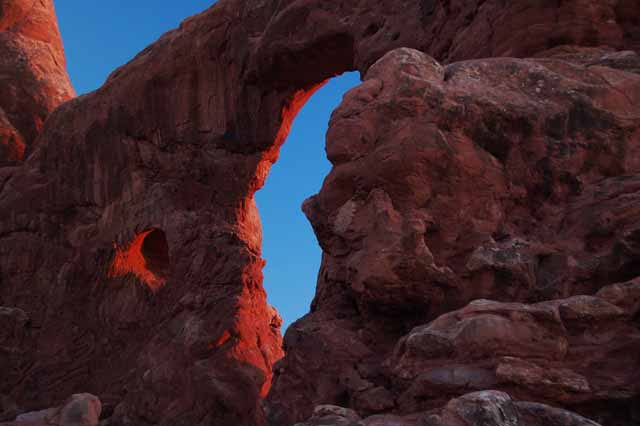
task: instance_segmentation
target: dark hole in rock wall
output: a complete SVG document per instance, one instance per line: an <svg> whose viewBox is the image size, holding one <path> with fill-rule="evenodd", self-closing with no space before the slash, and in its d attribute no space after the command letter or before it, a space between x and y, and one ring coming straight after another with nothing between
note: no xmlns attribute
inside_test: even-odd
<svg viewBox="0 0 640 426"><path fill-rule="evenodd" d="M169 249L165 233L158 229L154 229L145 238L141 248L141 252L146 262L147 268L157 276L165 278L168 273L170 265Z"/></svg>
<svg viewBox="0 0 640 426"><path fill-rule="evenodd" d="M156 291L165 285L170 268L169 248L165 232L159 229L152 228L139 234L127 246L121 246L115 245L115 255L109 270L109 277L114 278L128 275L130 274L135 276L143 283L149 287L152 291Z"/></svg>

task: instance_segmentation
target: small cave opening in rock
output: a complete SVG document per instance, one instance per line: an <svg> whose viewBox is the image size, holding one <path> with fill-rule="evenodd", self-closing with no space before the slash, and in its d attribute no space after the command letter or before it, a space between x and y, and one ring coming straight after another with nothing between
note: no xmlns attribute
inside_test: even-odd
<svg viewBox="0 0 640 426"><path fill-rule="evenodd" d="M346 92L360 83L359 72L348 72L330 79L306 101L292 123L284 123L283 127L290 125L286 142L281 148L278 160L271 169L265 184L255 195L261 219L263 232L262 257L267 261L264 270L264 286L268 296L269 303L275 307L283 318L282 333L294 321L308 313L316 289L317 275L320 268L321 250L312 228L301 209L304 200L319 192L323 181L331 169L325 150L325 139L331 114L337 108Z"/></svg>
<svg viewBox="0 0 640 426"><path fill-rule="evenodd" d="M148 269L158 276L166 276L170 265L169 254L169 249L165 233L162 230L154 229L144 238L141 248L141 252L146 262L146 265Z"/></svg>
<svg viewBox="0 0 640 426"><path fill-rule="evenodd" d="M128 245L122 246L114 245L116 252L109 271L110 277L114 278L128 275L129 274L135 275L140 281L149 287L152 291L156 291L165 285L170 268L170 264L169 247L165 232L157 228L153 228L138 234Z"/></svg>

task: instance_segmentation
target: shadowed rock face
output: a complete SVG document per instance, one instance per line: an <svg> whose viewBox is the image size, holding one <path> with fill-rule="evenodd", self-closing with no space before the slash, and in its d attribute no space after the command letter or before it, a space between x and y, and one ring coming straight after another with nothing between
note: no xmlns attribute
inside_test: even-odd
<svg viewBox="0 0 640 426"><path fill-rule="evenodd" d="M635 152L640 140L640 74L636 73L640 58L636 53L566 47L541 54L539 59L493 58L442 65L420 51L396 48L369 68L362 85L350 91L332 117L327 137L327 153L334 166L319 194L307 200L303 207L317 234L324 253L313 312L292 325L284 339L287 355L276 367L276 378L270 397L275 424L306 418L317 403L345 404L364 416L389 411L405 414L438 408L452 398L473 390L502 389L521 399L567 406L610 424L634 424L633 401L638 396L636 358L640 351L635 307L624 312L609 302L585 295L615 292L608 285L632 280L638 275L635 239L638 165ZM459 313L446 313L471 303Z"/></svg>
<svg viewBox="0 0 640 426"><path fill-rule="evenodd" d="M0 7L0 94L0 164L24 160L42 127L44 120L59 105L74 96L65 68L65 59L52 0L37 1L29 0L0 0Z"/></svg>
<svg viewBox="0 0 640 426"><path fill-rule="evenodd" d="M478 386L439 393L451 398L496 386L535 402L556 404L624 425L634 422L631 405L638 392L625 381L632 365L616 365L619 382L600 384L562 357L575 347L562 327L568 321L581 321L581 307L528 308L530 303L594 293L606 286L636 278L635 205L640 86L637 55L638 33L629 2L429 1L352 2L227 0L184 22L112 74L100 90L66 103L49 116L25 165L0 168L0 307L0 320L12 326L2 346L0 362L11 373L0 380L0 419L13 419L18 413L60 405L66 396L85 391L101 397L103 414L113 425L286 425L308 418L317 404L349 405L362 417L385 412L404 418L433 407L415 392L411 368L450 351L460 372L436 374L435 378L477 378ZM268 396L273 365L282 355L278 314L267 304L262 284L261 227L253 195L261 187L299 108L330 77L353 68L360 70L365 82L349 94L332 118L326 148L334 167L321 192L303 205L325 253L312 313L291 327L284 341L287 356L275 366L276 378ZM416 351L431 356L408 358L403 351L415 328L480 298L497 300L499 315L471 319L469 329L446 316L442 321L469 338L460 340L484 358L474 363L455 358L457 339L442 337ZM635 336L638 321L621 312L629 302L610 302L601 309L616 313L615 340ZM587 387L606 390L588 410L562 393ZM512 329L511 323L531 310L567 314L563 322L534 318ZM493 404L512 404L509 395L469 396ZM555 362L548 379L536 361L540 354ZM553 390L541 396L527 390L541 379ZM606 287L614 299L635 289ZM602 359L617 346L593 346ZM367 424L394 424L391 417L369 419ZM538 58L454 61L503 56ZM459 420L435 413L443 426ZM513 345L520 352L503 354L500 345ZM449 402L457 417L463 403ZM513 408L515 415L537 407ZM52 20L38 32L51 32ZM539 337L542 349L527 341ZM498 303L521 302L510 309ZM1 19L11 15L0 6Z"/></svg>
<svg viewBox="0 0 640 426"><path fill-rule="evenodd" d="M59 407L51 408L34 412L24 413L20 415L12 422L6 423L2 423L3 426L98 426L102 409L101 401L96 396L89 394L74 394L69 398Z"/></svg>
<svg viewBox="0 0 640 426"><path fill-rule="evenodd" d="M302 426L475 426L481 425L486 426L599 426L595 422L568 411L538 403L524 402L515 402L508 394L497 391L482 391L468 394L452 400L442 408L430 412L405 416L391 415L375 415L362 419L354 412L340 407L324 405L316 408L312 416L307 422L298 424Z"/></svg>

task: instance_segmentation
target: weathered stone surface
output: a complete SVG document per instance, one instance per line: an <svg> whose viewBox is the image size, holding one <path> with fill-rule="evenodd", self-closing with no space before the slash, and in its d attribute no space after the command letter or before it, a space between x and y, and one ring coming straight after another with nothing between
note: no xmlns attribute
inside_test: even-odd
<svg viewBox="0 0 640 426"><path fill-rule="evenodd" d="M390 415L379 415L371 416L361 420L355 415L347 416L336 410L329 412L322 412L316 409L313 416L307 421L296 426L428 426L559 426L599 426L599 424L571 412L561 409L538 403L515 401L506 393L493 390L488 390L464 395L452 400L440 409L425 412L421 412L406 416Z"/></svg>
<svg viewBox="0 0 640 426"><path fill-rule="evenodd" d="M23 310L15 308L0 307L0 371L2 371L2 380L0 380L0 407L2 407L2 415L0 421L15 417L18 409L14 399L10 396L12 390L20 381L30 366L30 352L34 349L30 338L29 317Z"/></svg>
<svg viewBox="0 0 640 426"><path fill-rule="evenodd" d="M543 2L515 1L394 1L363 2L227 0L184 22L114 73L100 90L64 104L49 116L40 134L29 105L18 108L29 130L27 137L4 106L1 136L34 148L24 164L0 168L0 304L24 311L30 320L17 347L25 365L1 399L0 416L60 405L62 396L85 390L100 396L113 425L289 425L308 418L319 404L349 405L371 425L387 422L418 422L409 413L431 403L436 411L464 393L510 382L514 396L538 397L529 384L541 381L556 389L579 389L584 376L600 402L583 406L577 397L561 403L625 426L633 424L632 401L638 396L637 377L628 373L637 353L637 325L628 315L638 304L619 302L630 289L619 287L599 297L568 299L636 278L637 245L640 78L637 72L638 25L633 13L636 0ZM279 317L267 304L262 284L261 229L253 194L261 187L299 108L330 77L357 68L366 81L348 94L333 116L327 139L327 154L334 167L321 192L303 205L324 251L313 312L291 327L283 343L287 356L275 365L275 380L269 394L272 366L282 355ZM414 402L411 380L448 388L434 399ZM410 357L398 342L412 330L437 318L413 344ZM419 376L410 366L434 358L443 362ZM564 360L582 356L596 377ZM1 22L13 22L15 14L4 3L0 3ZM549 363L549 375L535 367L538 357ZM570 381L556 375L565 368L574 371ZM537 57L466 60L494 56ZM531 304L561 298L562 303ZM496 375L498 356L505 367Z"/></svg>
<svg viewBox="0 0 640 426"><path fill-rule="evenodd" d="M59 105L74 96L74 91L70 84L65 67L65 59L52 0L37 1L27 0L1 0L0 5L0 167L7 162L16 162L24 159L41 130L46 117Z"/></svg>
<svg viewBox="0 0 640 426"><path fill-rule="evenodd" d="M603 288L595 295L600 299L605 300L621 309L630 317L637 317L638 313L640 313L640 279L634 279L628 282L614 284Z"/></svg>
<svg viewBox="0 0 640 426"><path fill-rule="evenodd" d="M398 378L398 389L407 389L399 400L406 411L433 408L452 395L465 393L471 389L502 389L523 400L550 401L557 405L573 407L616 424L613 420L619 413L599 413L590 409L607 400L613 404L625 401L632 405L639 388L632 382L636 374L634 359L640 351L640 332L633 322L633 316L600 298L582 296L530 305L477 301L460 311L444 315L426 326L416 328L399 343L393 359L389 362ZM429 335L438 335L448 340L450 349L445 352L430 351ZM458 374L435 376L434 373L455 364ZM602 289L601 294L611 294L622 286L616 284ZM427 380L431 375L440 379Z"/></svg>
<svg viewBox="0 0 640 426"><path fill-rule="evenodd" d="M449 402L443 411L441 424L446 425L450 425L471 426L475 425L498 426L517 426L520 424L518 411L509 395L501 392L487 391L483 391L462 396Z"/></svg>
<svg viewBox="0 0 640 426"><path fill-rule="evenodd" d="M343 426L358 426L360 418L355 411L343 407L328 405L322 405L316 407L311 418L304 424L299 424L299 426L303 426L307 425L312 426L328 425Z"/></svg>
<svg viewBox="0 0 640 426"><path fill-rule="evenodd" d="M309 404L349 399L355 408L362 381L390 389L384 369L393 369L400 381L395 390L402 412L441 405L452 396L510 381L504 388L519 398L539 398L590 412L583 401L621 401L628 421L635 396L633 353L638 353L638 332L633 322L634 301L622 308L615 306L631 289L604 290L614 303L598 297L573 295L594 294L605 286L635 278L637 257L635 237L637 168L635 148L639 142L640 80L634 69L638 55L632 52L615 55L608 50L566 49L586 61L557 51L537 60L495 59L468 61L442 67L416 50L396 49L369 68L362 85L348 93L332 118L327 138L327 153L334 166L320 193L303 205L325 252L312 313L289 328L291 337L312 324L316 331L303 343L292 340L269 399L285 407L302 407L299 400L290 406L287 398L308 385L309 377L298 373L300 359L339 384L330 389L316 386ZM317 356L306 347L330 347L340 331L346 340L358 329L356 343L330 357ZM405 330L476 299L492 299L511 304L478 300L411 332L396 349L396 356L385 364L381 361ZM350 318L351 323L338 330L323 327L330 312ZM495 375L500 358L534 359L533 364L503 364L500 377ZM370 365L348 383L341 381L357 363ZM557 298L558 302L530 303Z"/></svg>
<svg viewBox="0 0 640 426"><path fill-rule="evenodd" d="M102 405L100 399L93 395L84 393L82 394L75 394L68 398L62 406L39 411L21 414L12 422L4 423L0 423L3 426L98 426L100 417L102 410Z"/></svg>
<svg viewBox="0 0 640 426"><path fill-rule="evenodd" d="M551 407L539 403L523 402L515 402L520 414L521 422L528 426L600 426L595 422L565 410Z"/></svg>
<svg viewBox="0 0 640 426"><path fill-rule="evenodd" d="M575 426L598 426L598 424L574 413L539 403L521 402L516 402L507 394L502 392L489 390L465 395L453 400L445 406L440 415L431 425L436 426L476 426L480 425L493 426L552 426L556 425Z"/></svg>

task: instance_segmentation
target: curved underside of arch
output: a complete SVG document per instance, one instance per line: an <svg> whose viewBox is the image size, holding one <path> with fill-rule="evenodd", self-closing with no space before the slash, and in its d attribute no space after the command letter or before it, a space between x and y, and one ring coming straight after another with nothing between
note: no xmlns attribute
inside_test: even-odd
<svg viewBox="0 0 640 426"><path fill-rule="evenodd" d="M567 408L618 425L633 425L638 392L632 358L638 351L635 223L640 105L638 22L631 17L635 1L410 1L342 2L315 0L223 0L167 34L113 74L100 90L65 103L51 114L24 164L0 167L0 307L0 318L11 332L1 336L0 366L11 373L0 379L0 421L17 413L57 405L74 392L92 392L101 398L115 425L289 425L310 417L316 405L330 403L353 407L359 415L432 413L447 426L466 416L465 405L507 404L530 422L538 408L484 395L447 401L474 390L499 389L518 399ZM334 167L320 192L303 205L324 252L313 312L293 325L284 342L284 360L278 313L268 306L262 284L261 227L253 195L262 185L297 111L324 81L347 70L360 70L364 83L348 94L331 121L326 150ZM161 278L150 279L142 249L147 230L162 230L170 258ZM10 19L4 1L0 0L0 23ZM593 340L609 343L595 350ZM155 285L136 285L149 278Z"/></svg>

